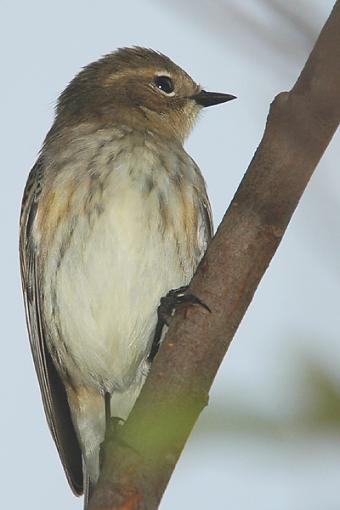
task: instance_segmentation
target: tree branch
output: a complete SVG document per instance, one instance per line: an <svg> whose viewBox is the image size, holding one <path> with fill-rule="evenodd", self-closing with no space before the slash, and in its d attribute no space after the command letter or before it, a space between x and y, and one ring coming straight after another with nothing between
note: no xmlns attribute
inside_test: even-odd
<svg viewBox="0 0 340 510"><path fill-rule="evenodd" d="M300 76L292 90L278 95L271 106L263 139L219 228L191 283L190 291L208 305L212 314L198 305L176 313L161 349L154 362L140 396L125 425L119 430L118 437L105 445L103 466L99 480L89 506L89 510L152 510L157 508L184 445L201 411L208 401L208 392L229 345L261 279L284 234L285 230L311 175L337 128L340 118L340 0L338 0Z"/></svg>

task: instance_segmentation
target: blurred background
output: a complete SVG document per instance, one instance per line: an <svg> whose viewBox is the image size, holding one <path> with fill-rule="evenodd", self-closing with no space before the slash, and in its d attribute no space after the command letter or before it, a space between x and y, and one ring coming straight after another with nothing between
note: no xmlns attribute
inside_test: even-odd
<svg viewBox="0 0 340 510"><path fill-rule="evenodd" d="M3 185L0 204L1 232L1 338L1 455L2 507L8 509L82 509L82 504L70 492L45 421L27 338L19 277L18 250L18 219L21 198L27 175L35 160L44 137L52 122L55 99L82 66L121 46L140 45L161 50L187 71L207 89L236 94L239 100L205 111L186 146L205 174L214 213L215 226L219 223L261 139L270 102L278 92L291 89L333 5L333 0L171 0L132 0L128 2L63 0L57 2L1 0L1 30L2 164ZM281 245L258 290L214 383L209 406L203 413L184 452L161 505L162 510L219 508L275 510L335 510L340 508L340 310L340 202L339 183L340 138L338 133L325 154L300 203Z"/></svg>

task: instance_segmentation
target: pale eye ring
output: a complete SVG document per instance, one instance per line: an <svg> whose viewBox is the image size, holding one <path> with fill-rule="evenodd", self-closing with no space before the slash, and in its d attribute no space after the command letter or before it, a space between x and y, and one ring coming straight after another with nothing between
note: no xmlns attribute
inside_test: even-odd
<svg viewBox="0 0 340 510"><path fill-rule="evenodd" d="M156 76L154 79L154 85L160 90L167 95L171 96L174 95L174 84L172 79L168 76L163 75L161 76Z"/></svg>

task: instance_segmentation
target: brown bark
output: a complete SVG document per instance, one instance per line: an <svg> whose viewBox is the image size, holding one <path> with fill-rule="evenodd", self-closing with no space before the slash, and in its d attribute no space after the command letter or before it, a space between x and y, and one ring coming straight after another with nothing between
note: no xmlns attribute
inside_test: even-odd
<svg viewBox="0 0 340 510"><path fill-rule="evenodd" d="M315 168L338 126L340 118L340 0L338 0L300 76L292 90L278 95L271 106L263 139L217 232L191 283L190 290L210 307L211 313L198 306L178 311L172 321L165 341L155 360L140 397L126 423L119 431L118 440L105 444L105 455L102 472L89 507L90 510L152 510L157 508L184 445L201 411L208 401L208 393L217 371L239 324L268 265L280 242L290 219Z"/></svg>

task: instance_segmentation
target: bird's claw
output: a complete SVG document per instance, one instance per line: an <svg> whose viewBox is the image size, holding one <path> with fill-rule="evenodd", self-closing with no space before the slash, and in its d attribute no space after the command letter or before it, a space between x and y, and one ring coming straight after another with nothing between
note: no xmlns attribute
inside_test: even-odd
<svg viewBox="0 0 340 510"><path fill-rule="evenodd" d="M125 423L125 420L119 417L112 417L106 420L105 434L104 439L100 445L99 460L100 470L104 461L106 448L104 447L108 444L113 442L117 442L119 444L124 442L119 439L118 432L119 428Z"/></svg>
<svg viewBox="0 0 340 510"><path fill-rule="evenodd" d="M175 312L179 308L186 308L195 305L200 305L209 312L211 312L210 308L194 294L185 294L189 286L183 286L179 288L170 290L165 297L160 298L160 304L157 311L158 319L153 341L148 360L152 362L159 349L164 326L169 326L169 323Z"/></svg>

